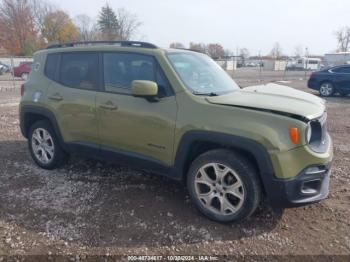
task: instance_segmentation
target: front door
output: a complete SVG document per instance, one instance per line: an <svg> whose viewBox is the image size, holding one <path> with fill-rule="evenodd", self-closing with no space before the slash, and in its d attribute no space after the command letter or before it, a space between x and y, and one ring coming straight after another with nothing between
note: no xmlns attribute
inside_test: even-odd
<svg viewBox="0 0 350 262"><path fill-rule="evenodd" d="M169 84L161 69L153 56L140 54L122 53L103 53L103 60L104 92L98 93L96 103L99 114L99 132L102 150L114 150L119 153L135 156L143 159L155 161L165 165L171 165L173 149L174 133L177 109L176 101ZM131 95L131 82L134 80L148 80L157 82L159 90L158 94L159 101L150 101L140 97L135 97Z"/></svg>

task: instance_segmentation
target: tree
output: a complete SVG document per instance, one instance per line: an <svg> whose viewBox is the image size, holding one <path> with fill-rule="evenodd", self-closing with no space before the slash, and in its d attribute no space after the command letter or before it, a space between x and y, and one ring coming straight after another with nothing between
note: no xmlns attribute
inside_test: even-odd
<svg viewBox="0 0 350 262"><path fill-rule="evenodd" d="M246 48L241 48L239 51L239 56L240 56L242 60L242 64L244 65L246 60L249 58L250 54L249 55L249 50Z"/></svg>
<svg viewBox="0 0 350 262"><path fill-rule="evenodd" d="M141 23L138 19L136 15L131 13L125 9L123 8L118 8L116 14L118 24L117 31L117 38L120 40L130 40L136 33L138 29L141 25Z"/></svg>
<svg viewBox="0 0 350 262"><path fill-rule="evenodd" d="M225 56L225 52L223 46L217 43L212 43L207 45L207 51L208 55L214 59L216 59L221 58Z"/></svg>
<svg viewBox="0 0 350 262"><path fill-rule="evenodd" d="M350 45L350 27L345 27L336 31L335 33L337 40L338 44L338 48L337 51L340 52L345 52L349 51Z"/></svg>
<svg viewBox="0 0 350 262"><path fill-rule="evenodd" d="M294 50L294 55L299 58L303 56L304 55L304 51L303 47L299 45L300 46L296 46Z"/></svg>
<svg viewBox="0 0 350 262"><path fill-rule="evenodd" d="M98 21L98 25L104 39L107 40L130 40L134 35L141 24L135 15L129 12L123 8L119 8L115 13L112 8L108 4L102 8L99 17Z"/></svg>
<svg viewBox="0 0 350 262"><path fill-rule="evenodd" d="M282 55L282 49L279 43L277 42L276 42L270 53L271 56L275 59L277 59L281 57Z"/></svg>
<svg viewBox="0 0 350 262"><path fill-rule="evenodd" d="M0 4L0 45L6 49L9 53L16 55L24 55L25 47L29 45L27 43L36 44L37 40L37 33L34 26L34 19L31 10L31 6L29 0L2 0Z"/></svg>
<svg viewBox="0 0 350 262"><path fill-rule="evenodd" d="M79 32L79 39L83 41L91 41L100 39L100 35L97 24L88 16L84 14L82 14L75 17L75 24Z"/></svg>
<svg viewBox="0 0 350 262"><path fill-rule="evenodd" d="M99 17L98 21L98 25L104 39L107 40L114 40L117 38L117 34L119 26L118 20L116 15L112 8L107 4L105 5L107 6L102 7Z"/></svg>
<svg viewBox="0 0 350 262"><path fill-rule="evenodd" d="M42 0L30 0L30 2L32 13L34 20L35 29L42 34L43 29L44 25L44 21L46 16L55 11L57 11L55 7L51 4Z"/></svg>
<svg viewBox="0 0 350 262"><path fill-rule="evenodd" d="M169 46L170 48L174 48L177 49L175 48L183 49L186 47L181 43L177 42L174 42L170 44Z"/></svg>
<svg viewBox="0 0 350 262"><path fill-rule="evenodd" d="M77 40L79 35L78 30L71 19L68 14L63 11L56 11L45 16L44 23L42 33L44 38L49 42L57 42L61 43L64 42L68 42Z"/></svg>
<svg viewBox="0 0 350 262"><path fill-rule="evenodd" d="M190 46L189 49L195 51L203 53L206 53L207 52L207 48L205 44L201 43L198 43L190 42Z"/></svg>

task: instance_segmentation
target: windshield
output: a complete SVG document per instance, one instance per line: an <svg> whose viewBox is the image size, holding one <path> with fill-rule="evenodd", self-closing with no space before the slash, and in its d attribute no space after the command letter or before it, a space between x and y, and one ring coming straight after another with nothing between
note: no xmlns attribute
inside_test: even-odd
<svg viewBox="0 0 350 262"><path fill-rule="evenodd" d="M170 53L167 55L172 65L179 76L184 83L192 92L196 94L213 95L218 95L231 92L240 88L233 80L219 65L206 55L198 53Z"/></svg>

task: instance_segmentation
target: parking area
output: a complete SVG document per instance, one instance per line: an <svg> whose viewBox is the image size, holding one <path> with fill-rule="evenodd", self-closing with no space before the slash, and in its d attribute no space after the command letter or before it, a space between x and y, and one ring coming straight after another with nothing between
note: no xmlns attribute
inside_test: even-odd
<svg viewBox="0 0 350 262"><path fill-rule="evenodd" d="M344 97L337 96L327 99L328 121L328 129L335 144L335 158L333 164L329 198L323 202L304 207L281 210L273 210L263 203L256 213L248 220L239 224L218 224L203 217L193 206L183 185L155 175L128 167L117 166L75 156L70 159L68 164L58 170L48 171L38 168L31 160L26 142L19 132L18 107L20 81L13 82L0 80L0 255L57 254L86 256L102 254L121 255L151 254L164 255L174 254L209 255L269 255L273 254L286 255L350 254L350 176L350 96ZM264 72L260 75L258 69L240 69L232 75L242 87L246 86L274 81L308 92L318 93L306 88L305 72Z"/></svg>

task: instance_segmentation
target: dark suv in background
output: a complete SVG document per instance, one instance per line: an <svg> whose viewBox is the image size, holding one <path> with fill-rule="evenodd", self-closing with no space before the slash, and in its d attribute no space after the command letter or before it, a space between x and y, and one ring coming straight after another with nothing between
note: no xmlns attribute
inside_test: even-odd
<svg viewBox="0 0 350 262"><path fill-rule="evenodd" d="M318 90L321 96L328 97L338 93L343 96L350 94L350 65L344 65L342 66L337 66L329 68L316 72L312 73L308 82L308 87L315 90Z"/></svg>

